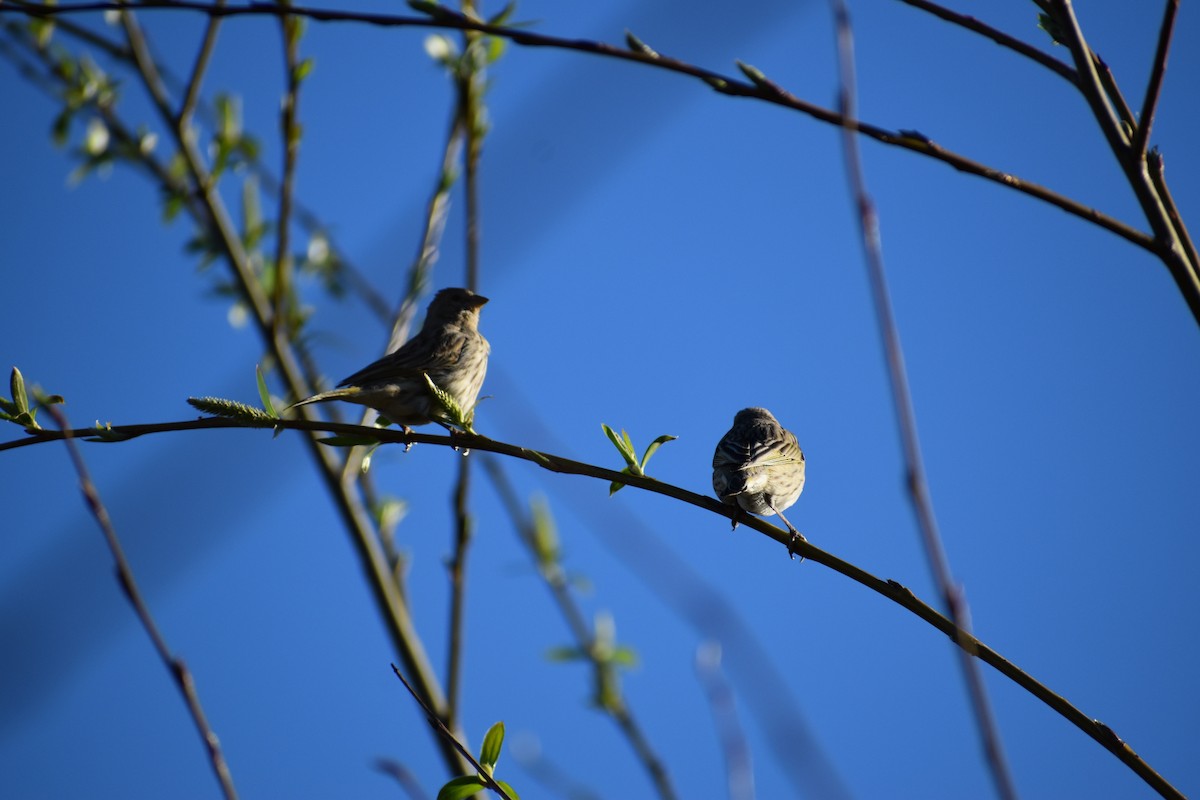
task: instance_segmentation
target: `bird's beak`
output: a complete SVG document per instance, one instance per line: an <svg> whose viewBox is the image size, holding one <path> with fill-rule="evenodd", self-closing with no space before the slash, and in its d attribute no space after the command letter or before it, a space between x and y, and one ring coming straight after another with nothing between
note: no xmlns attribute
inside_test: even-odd
<svg viewBox="0 0 1200 800"><path fill-rule="evenodd" d="M481 295L475 295L470 298L470 302L474 308L478 308L485 304L489 302L489 298L485 297Z"/></svg>

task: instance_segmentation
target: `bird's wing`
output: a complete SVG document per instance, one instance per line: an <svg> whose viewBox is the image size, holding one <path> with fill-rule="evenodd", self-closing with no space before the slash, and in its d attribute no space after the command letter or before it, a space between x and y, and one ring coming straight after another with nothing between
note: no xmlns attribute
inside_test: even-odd
<svg viewBox="0 0 1200 800"><path fill-rule="evenodd" d="M744 469L774 466L798 463L805 461L803 454L794 435L786 431L782 439L773 439L756 443L751 447L748 455L745 459Z"/></svg>
<svg viewBox="0 0 1200 800"><path fill-rule="evenodd" d="M454 337L458 340L451 346L436 347L437 342L423 336L421 331L397 350L384 356L343 380L338 386L362 386L399 380L415 380L421 378L422 373L427 373L451 366L459 360L466 341L466 337Z"/></svg>

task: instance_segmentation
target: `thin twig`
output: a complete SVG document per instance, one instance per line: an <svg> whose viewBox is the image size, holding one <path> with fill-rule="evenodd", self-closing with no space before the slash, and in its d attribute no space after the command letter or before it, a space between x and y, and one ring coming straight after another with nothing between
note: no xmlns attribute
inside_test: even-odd
<svg viewBox="0 0 1200 800"><path fill-rule="evenodd" d="M422 708L430 724L441 737L452 745L477 772L481 781L490 789L506 800L514 800L494 779L489 770L485 770L464 745L451 732L442 721L437 713L427 705L423 698L410 684L396 665L392 663L393 672Z"/></svg>
<svg viewBox="0 0 1200 800"><path fill-rule="evenodd" d="M184 92L184 99L177 116L176 127L187 130L190 126L192 117L198 102L203 77L207 69L215 43L219 27L222 20L218 17L212 16L208 20L203 40ZM226 0L216 0L216 5L221 6L225 5Z"/></svg>
<svg viewBox="0 0 1200 800"><path fill-rule="evenodd" d="M1163 19L1161 24L1151 73L1136 131L1133 146L1135 155L1142 159L1145 155L1164 76L1166 71L1168 55L1178 7L1178 0L1166 0Z"/></svg>
<svg viewBox="0 0 1200 800"><path fill-rule="evenodd" d="M108 426L103 430L88 428L69 431L29 430L23 439L0 443L0 452L62 439L68 436L89 438L126 439L167 432L237 428L248 429L279 429L331 433L357 438L366 437L393 444L429 444L453 448L467 448L525 460L553 473L586 476L606 483L612 481L678 500L732 521L736 515L740 524L776 541L785 551L790 545L805 558L825 566L893 601L947 636L969 654L982 660L1060 714L1124 763L1163 797L1183 800L1184 796L1156 772L1105 724L1090 717L993 650L969 632L956 627L952 621L921 600L908 588L893 580L884 580L803 540L795 544L789 531L771 525L762 518L744 515L717 500L646 476L633 475L464 432L440 435L300 419L256 421L207 417L179 422Z"/></svg>
<svg viewBox="0 0 1200 800"><path fill-rule="evenodd" d="M1118 220L1065 196L1011 174L975 161L938 145L926 136L914 136L904 131L893 131L858 120L845 120L838 113L805 101L779 89L772 91L729 76L656 54L650 55L599 42L543 35L523 30L491 25L468 19L442 7L435 17L410 17L294 7L284 10L268 5L217 8L210 4L191 0L145 0L137 5L140 10L172 10L197 12L225 17L293 14L324 22L346 22L388 27L413 27L467 29L506 38L518 45L564 49L638 63L700 79L715 91L729 96L752 98L800 112L826 124L849 127L868 138L940 161L959 171L974 175L1033 197L1099 226L1157 255L1162 256L1154 238ZM55 6L39 6L11 0L9 5L0 5L0 14L11 12L43 17L119 9L118 3L94 2ZM1198 301L1193 310L1200 321L1200 292L1196 292Z"/></svg>
<svg viewBox="0 0 1200 800"><path fill-rule="evenodd" d="M52 404L45 407L61 430L87 506L99 525L116 565L117 577L122 589L150 638L157 653L179 689L199 734L204 743L210 764L227 800L236 800L237 793L217 735L209 724L198 694L193 676L183 659L173 654L156 623L141 593L108 512L91 477L64 414Z"/></svg>
<svg viewBox="0 0 1200 800"><path fill-rule="evenodd" d="M603 673L613 667L598 659L595 635L573 595L566 576L557 560L547 563L542 559L534 524L527 516L516 492L497 458L485 457L482 464L512 522L514 531L533 559L539 575L547 587L574 640L578 652L584 656L592 668L594 683L599 687L605 679ZM618 697L615 702L597 702L596 707L614 720L654 784L659 797L668 800L676 796L668 771L651 743L638 724L623 697Z"/></svg>
<svg viewBox="0 0 1200 800"><path fill-rule="evenodd" d="M876 209L868 191L858 148L858 141L852 130L844 129L843 144L849 188L854 197L871 290L886 362L908 478L907 484L930 568L947 612L956 629L969 637L970 615L963 592L954 579L938 529L920 447L915 411L908 383L900 338L889 293L879 234L879 223ZM1002 743L978 664L965 638L956 647L989 768L998 794L1003 800L1015 800L1017 792L1004 755ZM839 109L845 119L855 118L856 86L853 35L848 9L844 0L829 0L834 13L839 69Z"/></svg>
<svg viewBox="0 0 1200 800"><path fill-rule="evenodd" d="M295 17L283 16L279 18L284 56L285 89L280 116L283 161L279 191L276 254L272 326L277 335L292 336L291 313L292 256L290 250L290 235L294 190L294 179L300 136L296 120L300 80L298 50L302 20ZM291 0L279 0L280 6L287 7Z"/></svg>
<svg viewBox="0 0 1200 800"><path fill-rule="evenodd" d="M983 36L998 44L1032 60L1062 77L1077 86L1077 73L1071 66L1016 38L980 21L976 18L953 11L928 0L899 0L901 2L929 13L941 19Z"/></svg>
<svg viewBox="0 0 1200 800"><path fill-rule="evenodd" d="M1133 132L1137 127L1137 119L1134 115L1118 85L1116 79L1107 63L1095 52L1091 52L1091 59L1106 96L1113 106L1118 118L1128 131ZM1081 85L1077 83L1077 88Z"/></svg>

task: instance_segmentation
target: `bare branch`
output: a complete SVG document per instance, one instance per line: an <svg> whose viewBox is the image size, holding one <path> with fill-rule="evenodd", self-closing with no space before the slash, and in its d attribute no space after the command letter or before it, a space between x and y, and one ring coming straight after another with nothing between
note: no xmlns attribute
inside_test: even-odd
<svg viewBox="0 0 1200 800"><path fill-rule="evenodd" d="M419 443L484 451L528 461L550 472L591 477L609 484L613 481L684 502L732 521L736 514L740 524L776 541L785 553L790 545L807 559L823 565L898 604L944 634L970 655L978 658L1046 704L1110 752L1163 797L1184 800L1184 795L1171 785L1105 724L1084 714L1063 697L1049 689L967 631L959 629L949 619L915 596L911 590L896 581L880 578L805 541L794 543L789 531L771 525L763 519L742 514L717 500L652 478L629 474L464 432L440 435L300 419L251 422L242 420L210 417L177 422L111 426L102 431L92 427L63 432L46 430L27 431L26 438L0 443L0 452L71 437L125 439L166 432L234 428L269 429L273 428L374 438L381 442L404 445ZM373 588L393 584L372 581ZM380 568L387 569L380 556Z"/></svg>
<svg viewBox="0 0 1200 800"><path fill-rule="evenodd" d="M1063 62L1022 41L984 23L971 16L960 14L928 0L899 0L901 2L927 12L939 18L985 37L1000 45L1032 60L1062 77L1074 85L1078 85L1078 77L1075 70Z"/></svg>
<svg viewBox="0 0 1200 800"><path fill-rule="evenodd" d="M407 17L293 7L286 9L260 4L250 6L217 8L211 4L189 0L145 0L137 5L139 10L169 10L198 12L225 17L293 14L324 22L348 22L387 27L412 27L468 29L506 38L518 45L564 49L634 62L700 79L715 91L729 96L753 98L803 113L821 122L850 128L863 135L885 144L914 152L945 163L958 170L1010 188L1048 203L1105 229L1157 255L1162 255L1154 238L1122 222L1074 200L1016 176L977 162L940 146L927 137L904 131L893 131L857 120L845 120L838 113L803 100L783 91L772 91L738 79L657 54L629 50L598 42L550 36L473 21L446 9L439 9L437 17ZM66 14L121 9L120 3L94 2L55 6L35 6L11 0L12 5L0 5L0 14L12 12L44 17ZM1194 312L1200 320L1200 294L1198 290Z"/></svg>
<svg viewBox="0 0 1200 800"><path fill-rule="evenodd" d="M218 738L208 722L196 688L193 676L183 659L173 654L151 613L141 593L108 512L92 479L63 412L50 403L43 407L53 417L61 432L80 483L80 488L89 510L97 521L116 564L117 576L122 589L150 638L159 657L167 669L184 699L197 730L205 746L210 764L227 800L235 800L238 796Z"/></svg>
<svg viewBox="0 0 1200 800"><path fill-rule="evenodd" d="M392 663L393 672L413 697L421 706L431 726L435 728L440 737L450 743L477 772L479 777L485 784L490 789L506 800L514 800L492 777L490 770L485 770L469 751L446 726L435 712L426 703L422 697L405 678L403 674L396 665Z"/></svg>
<svg viewBox="0 0 1200 800"><path fill-rule="evenodd" d="M176 126L183 129L190 127L190 122L198 101L201 84L212 54L221 20L218 16L209 17L202 44L185 89L183 102L178 113ZM221 6L225 5L226 0L216 0L216 5Z"/></svg>
<svg viewBox="0 0 1200 800"><path fill-rule="evenodd" d="M1166 68L1175 19L1178 9L1178 0L1166 0L1163 19L1161 25L1152 69L1134 139L1134 152L1136 157L1144 158Z"/></svg>
<svg viewBox="0 0 1200 800"><path fill-rule="evenodd" d="M915 412L904 362L902 347L889 292L879 234L877 211L867 188L856 137L849 127L843 129L843 144L848 182L856 205L861 237L885 358L908 479L907 484L929 565L947 613L960 636L957 651L989 767L998 795L1006 800L1015 800L1017 793L1004 753L1002 742L978 664L968 642L970 613L963 593L953 577L939 532L921 451ZM839 110L846 120L855 117L856 85L853 37L848 8L843 0L829 0L834 11L839 67Z"/></svg>

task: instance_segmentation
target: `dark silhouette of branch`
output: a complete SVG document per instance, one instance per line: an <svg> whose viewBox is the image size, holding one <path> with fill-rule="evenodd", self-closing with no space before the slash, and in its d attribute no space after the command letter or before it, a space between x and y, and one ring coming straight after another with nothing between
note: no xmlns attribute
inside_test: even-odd
<svg viewBox="0 0 1200 800"><path fill-rule="evenodd" d="M608 483L614 481L684 502L732 521L737 511L715 499L648 477L628 474L473 434L457 432L446 435L428 434L302 419L250 420L206 417L180 422L122 425L66 431L29 430L23 439L0 443L0 452L71 437L96 438L112 441L168 432L235 428L258 429L279 429L330 433L400 445L425 444L484 451L531 462L550 472L590 477ZM952 642L990 666L1060 714L1121 761L1163 797L1184 800L1184 795L1161 776L1107 725L1087 715L968 632L958 628L949 619L915 596L911 590L894 580L880 578L805 541L793 544L790 532L767 523L764 519L738 514L738 523L776 541L781 547L781 558L790 545L807 559L823 565L896 603L949 637Z"/></svg>
<svg viewBox="0 0 1200 800"><path fill-rule="evenodd" d="M183 659L173 654L151 613L141 593L110 516L93 481L64 414L53 405L48 404L43 407L53 418L60 429L71 460L78 477L81 491L89 510L96 519L115 562L118 582L151 640L155 650L170 674L182 696L206 749L209 762L227 800L235 800L238 796L218 738L208 721L199 697L193 676Z"/></svg>
<svg viewBox="0 0 1200 800"><path fill-rule="evenodd" d="M563 49L638 63L699 79L717 92L730 96L752 98L803 113L823 123L850 128L871 139L943 162L957 170L1021 192L1101 227L1162 258L1162 254L1154 238L1110 216L1042 186L973 160L941 146L925 135L904 130L894 131L858 120L845 120L836 112L801 99L776 86L770 89L654 53L628 50L604 43L551 36L477 22L440 7L434 17L409 17L318 9L295 6L286 9L258 3L245 6L217 8L211 4L189 0L147 0L137 5L139 11L167 10L197 12L224 17L294 15L331 23L345 22L387 27L415 27L472 30L508 39L517 45ZM121 9L118 3L94 2L55 6L35 6L10 0L11 5L0 5L0 14L11 12L43 17ZM1200 321L1200 293L1198 289L1194 313Z"/></svg>
<svg viewBox="0 0 1200 800"><path fill-rule="evenodd" d="M902 3L927 12L941 19L983 36L998 44L1030 59L1059 75L1074 85L1078 85L1078 76L1073 68L1061 61L1028 44L970 16L958 13L928 0L900 0Z"/></svg>
<svg viewBox="0 0 1200 800"><path fill-rule="evenodd" d="M1015 800L1017 794L981 671L968 642L970 613L962 590L953 577L938 527L920 445L915 411L903 358L903 350L890 296L880 240L877 211L867 188L856 137L852 129L846 128L842 137L849 190L855 199L859 228L900 437L907 476L907 486L931 572L947 613L956 630L962 632L956 648L989 769L998 795L1005 800ZM839 81L839 110L845 119L855 118L856 82L853 33L848 9L844 0L830 0L835 19Z"/></svg>
<svg viewBox="0 0 1200 800"><path fill-rule="evenodd" d="M425 712L428 721L442 739L446 740L470 765L477 773L486 786L505 800L514 800L493 778L490 770L485 770L469 751L447 727L442 721L439 714L434 711L408 681L396 664L391 664L393 672Z"/></svg>
<svg viewBox="0 0 1200 800"><path fill-rule="evenodd" d="M1148 174L1144 154L1135 151L1132 138L1134 131L1122 125L1121 118L1126 112L1117 113L1110 104L1111 94L1105 89L1105 82L1096 65L1097 60L1088 44L1069 0L1041 0L1041 4L1053 18L1065 45L1071 50L1079 77L1079 86L1109 146L1119 163L1157 239L1155 251L1167 267L1195 318L1200 322L1200 263L1189 255L1196 251L1181 223L1175 224L1178 214L1163 194L1157 191Z"/></svg>
<svg viewBox="0 0 1200 800"><path fill-rule="evenodd" d="M1178 0L1167 0L1164 7L1164 15L1161 25L1150 77L1136 131L1133 145L1134 153L1139 157L1144 157L1163 81L1175 19L1178 9Z"/></svg>

